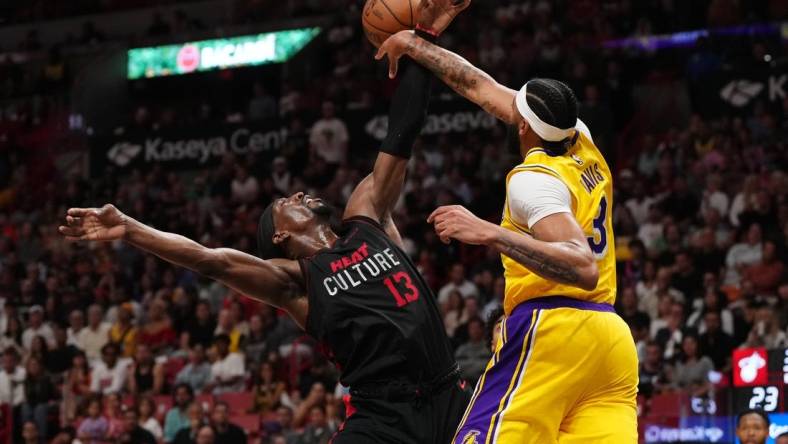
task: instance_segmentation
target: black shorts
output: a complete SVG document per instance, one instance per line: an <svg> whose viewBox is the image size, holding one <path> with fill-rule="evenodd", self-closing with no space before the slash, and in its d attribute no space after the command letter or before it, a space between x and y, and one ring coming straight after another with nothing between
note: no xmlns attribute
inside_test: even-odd
<svg viewBox="0 0 788 444"><path fill-rule="evenodd" d="M465 384L455 383L430 397L425 397L415 401L392 402L383 400L352 397L350 403L355 410L345 421L329 443L336 444L368 444L372 443L401 444L447 444L451 442L471 396L471 391Z"/></svg>

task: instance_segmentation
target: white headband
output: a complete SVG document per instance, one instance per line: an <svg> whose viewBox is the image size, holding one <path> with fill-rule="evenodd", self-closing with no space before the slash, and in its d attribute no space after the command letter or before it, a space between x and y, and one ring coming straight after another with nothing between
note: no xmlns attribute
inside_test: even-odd
<svg viewBox="0 0 788 444"><path fill-rule="evenodd" d="M562 129L558 128L543 121L537 116L529 106L527 102L527 90L528 82L517 92L515 102L519 112L538 136L545 141L554 142L559 142L574 135L575 128Z"/></svg>

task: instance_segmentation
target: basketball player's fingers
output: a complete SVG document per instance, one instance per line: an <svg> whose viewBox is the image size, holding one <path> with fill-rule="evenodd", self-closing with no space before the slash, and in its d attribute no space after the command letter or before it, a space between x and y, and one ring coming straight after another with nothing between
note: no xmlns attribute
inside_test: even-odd
<svg viewBox="0 0 788 444"><path fill-rule="evenodd" d="M68 226L75 227L81 226L82 224L83 219L81 217L77 217L67 216L66 220Z"/></svg>
<svg viewBox="0 0 788 444"><path fill-rule="evenodd" d="M399 58L391 54L388 55L389 63L389 75L390 79L394 79L396 76L398 68L398 62Z"/></svg>
<svg viewBox="0 0 788 444"><path fill-rule="evenodd" d="M432 224L434 220L443 214L444 214L450 210L450 206L441 206L437 208L428 216L427 222Z"/></svg>
<svg viewBox="0 0 788 444"><path fill-rule="evenodd" d="M75 217L83 217L89 214L94 211L94 209L88 208L71 208L67 211L67 215Z"/></svg>
<svg viewBox="0 0 788 444"><path fill-rule="evenodd" d="M85 235L85 230L80 227L61 226L57 229L60 233L68 238L74 238L74 240L78 240L80 238Z"/></svg>

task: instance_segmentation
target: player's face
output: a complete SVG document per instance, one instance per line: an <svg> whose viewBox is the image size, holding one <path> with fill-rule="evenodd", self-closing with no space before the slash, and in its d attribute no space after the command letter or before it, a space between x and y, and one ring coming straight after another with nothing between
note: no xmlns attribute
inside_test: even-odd
<svg viewBox="0 0 788 444"><path fill-rule="evenodd" d="M275 201L272 210L275 229L274 242L280 243L286 251L298 248L297 244L304 243L306 239L312 238L317 235L316 228L321 225L328 224L332 213L332 208L321 199L306 194L301 191L286 198L281 198Z"/></svg>
<svg viewBox="0 0 788 444"><path fill-rule="evenodd" d="M764 444L768 436L768 428L766 423L761 417L756 414L751 414L743 416L736 432L737 436L742 444Z"/></svg>

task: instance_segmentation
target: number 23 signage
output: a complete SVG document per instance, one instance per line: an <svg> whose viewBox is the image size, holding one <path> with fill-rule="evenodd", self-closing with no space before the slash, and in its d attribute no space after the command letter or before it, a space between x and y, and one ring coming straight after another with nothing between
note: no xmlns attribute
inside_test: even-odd
<svg viewBox="0 0 788 444"><path fill-rule="evenodd" d="M767 412L775 412L784 411L785 405L784 395L786 380L788 380L788 349L767 350L763 348L748 348L735 350L733 356L734 408L737 412L749 409L761 409Z"/></svg>

